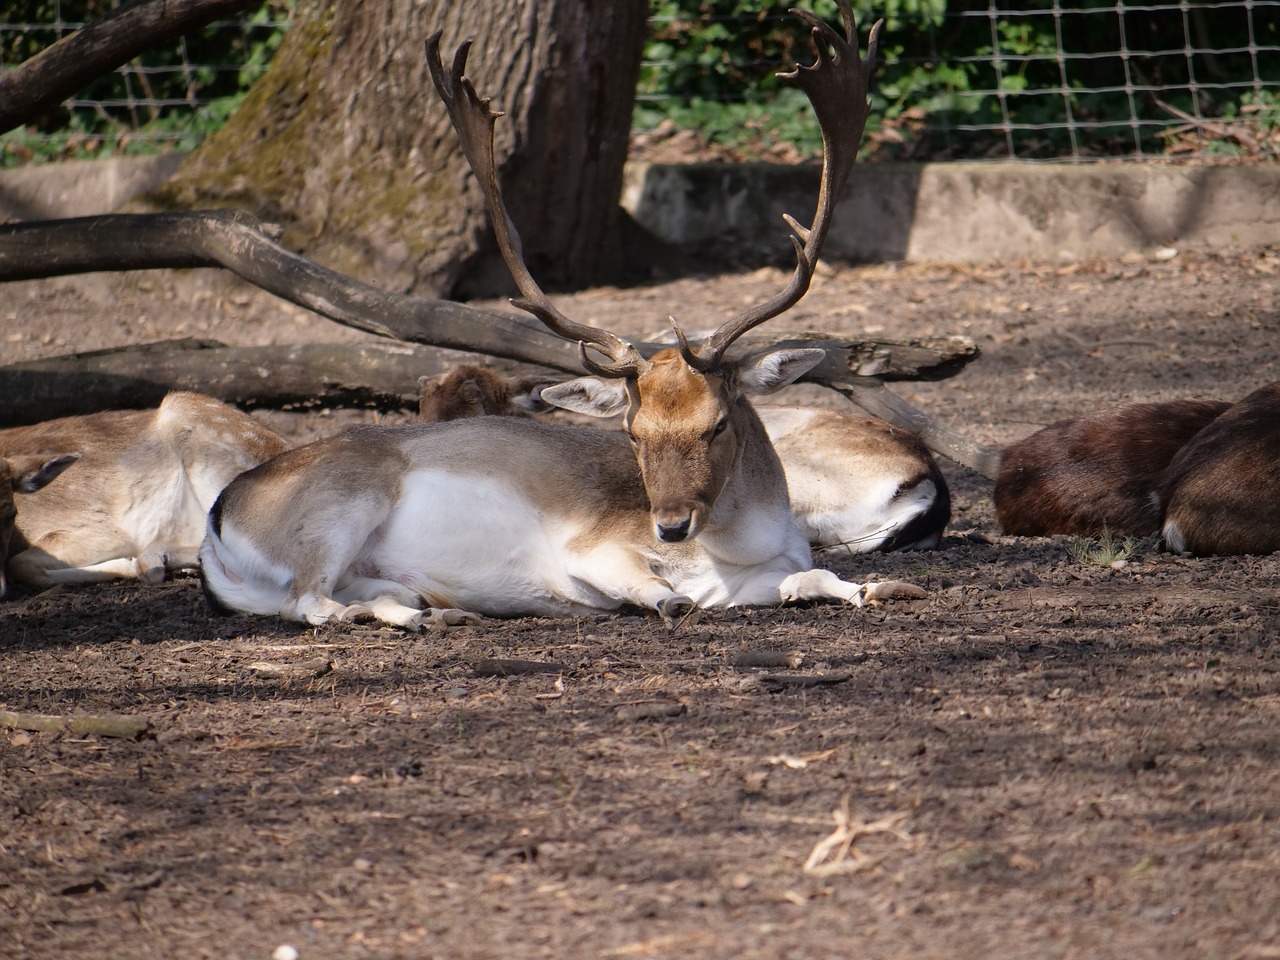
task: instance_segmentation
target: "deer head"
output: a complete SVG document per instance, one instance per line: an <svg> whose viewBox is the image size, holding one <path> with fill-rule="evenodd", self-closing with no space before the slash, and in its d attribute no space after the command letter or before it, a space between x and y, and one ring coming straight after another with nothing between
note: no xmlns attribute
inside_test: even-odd
<svg viewBox="0 0 1280 960"><path fill-rule="evenodd" d="M730 346L747 331L793 307L806 293L838 199L854 163L869 109L867 96L881 23L871 28L866 58L859 58L855 26L848 0L840 0L844 36L810 12L792 11L809 25L816 62L778 76L803 88L818 117L824 145L823 168L816 212L808 228L786 215L797 263L788 283L770 299L732 317L698 344L690 344L676 323L678 348L664 349L647 360L631 343L608 331L570 320L551 303L525 266L520 238L502 200L494 153L494 122L503 113L490 109L490 99L479 97L465 71L470 40L459 47L448 71L440 60L440 32L426 39L427 64L486 200L501 253L521 295L511 303L535 316L554 333L578 343L582 366L594 375L544 390L543 400L596 417L622 413L650 502L653 530L660 541L677 542L696 536L713 519L717 502L733 476L757 474L752 490L786 498L785 483L768 439L746 397L774 391L796 380L825 357L821 350L783 349L738 362L725 357Z"/></svg>

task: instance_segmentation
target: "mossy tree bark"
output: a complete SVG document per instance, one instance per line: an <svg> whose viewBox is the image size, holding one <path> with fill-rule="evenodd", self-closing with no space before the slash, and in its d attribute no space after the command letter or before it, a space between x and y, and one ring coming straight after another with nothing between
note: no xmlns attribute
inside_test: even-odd
<svg viewBox="0 0 1280 960"><path fill-rule="evenodd" d="M388 0L376 4L301 0L294 23L269 69L228 123L202 145L153 199L172 209L236 206L284 226L283 245L340 271L392 290L452 298L501 295L513 289L497 255L482 200L428 75L424 55L425 36L440 28L447 57L464 39L475 38L467 69L478 91L508 115L498 122L497 155L507 205L522 235L529 267L545 288L566 288L607 280L621 267L619 196L648 4L643 1L568 0L457 2L453 0Z"/></svg>

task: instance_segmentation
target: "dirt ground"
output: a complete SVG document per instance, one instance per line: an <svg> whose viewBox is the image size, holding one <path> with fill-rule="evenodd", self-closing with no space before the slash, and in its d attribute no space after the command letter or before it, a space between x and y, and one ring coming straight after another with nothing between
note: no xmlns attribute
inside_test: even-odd
<svg viewBox="0 0 1280 960"><path fill-rule="evenodd" d="M0 732L0 957L286 958L371 957L1099 958L1280 958L1280 556L1188 560L1142 542L1119 564L1098 545L1000 536L985 480L946 462L956 513L942 550L829 561L848 578L906 578L928 589L928 599L861 609L831 605L730 611L672 631L645 615L499 621L417 636L361 624L310 629L267 619L211 616L194 579L22 593L0 605L0 709L64 715L125 713L151 723L141 740L7 730ZM1185 250L1067 263L824 267L802 307L774 326L899 335L960 332L976 338L984 355L953 380L895 388L931 415L984 442L1002 445L1060 417L1134 400L1240 396L1280 375L1280 248L1267 251ZM12 360L172 336L212 335L234 344L362 337L206 275L137 275L8 285L1 311L5 355ZM773 291L783 274L770 269L558 297L569 315L626 331L655 330L670 312L695 329ZM299 439L337 427L344 416L265 417ZM843 399L805 387L791 398L840 405ZM535 662L503 676L499 660Z"/></svg>

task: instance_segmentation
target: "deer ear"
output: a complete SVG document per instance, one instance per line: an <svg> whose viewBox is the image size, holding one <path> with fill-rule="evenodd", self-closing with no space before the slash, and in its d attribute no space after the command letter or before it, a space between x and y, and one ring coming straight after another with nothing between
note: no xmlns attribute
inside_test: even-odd
<svg viewBox="0 0 1280 960"><path fill-rule="evenodd" d="M826 352L820 349L800 348L774 350L739 361L738 381L744 393L751 395L759 395L771 393L792 383L826 358Z"/></svg>
<svg viewBox="0 0 1280 960"><path fill-rule="evenodd" d="M41 489L82 457L79 452L47 458L42 456L9 457L14 474L14 488L20 492L31 493Z"/></svg>
<svg viewBox="0 0 1280 960"><path fill-rule="evenodd" d="M543 388L540 393L541 399L552 406L586 415L598 417L609 417L621 413L626 409L628 398L624 379L603 379L592 377L582 377Z"/></svg>

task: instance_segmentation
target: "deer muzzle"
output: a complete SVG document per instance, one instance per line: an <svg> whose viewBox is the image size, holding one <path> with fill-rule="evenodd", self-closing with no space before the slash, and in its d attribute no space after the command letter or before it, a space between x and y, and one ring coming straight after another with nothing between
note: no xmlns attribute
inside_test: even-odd
<svg viewBox="0 0 1280 960"><path fill-rule="evenodd" d="M689 538L694 530L694 511L689 509L669 509L661 510L655 509L652 513L655 534L660 541L672 543L681 542Z"/></svg>

